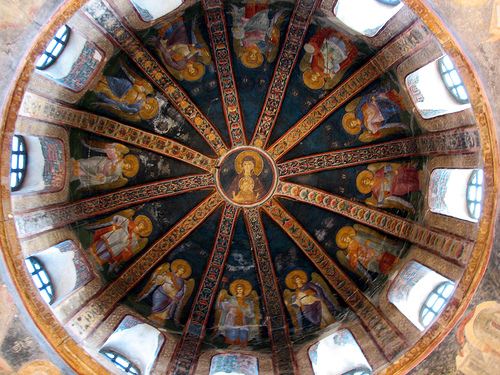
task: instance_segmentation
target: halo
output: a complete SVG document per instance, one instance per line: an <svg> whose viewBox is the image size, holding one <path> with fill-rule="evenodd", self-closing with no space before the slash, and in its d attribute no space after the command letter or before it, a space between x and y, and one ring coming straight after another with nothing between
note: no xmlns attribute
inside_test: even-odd
<svg viewBox="0 0 500 375"><path fill-rule="evenodd" d="M372 190L372 186L363 182L366 178L372 180L374 176L372 172L368 170L364 170L358 174L356 181L356 185L358 189L362 194L366 194L370 193Z"/></svg>
<svg viewBox="0 0 500 375"><path fill-rule="evenodd" d="M303 74L303 79L305 84L310 88L316 90L322 88L324 84L325 80L320 74L319 79L313 80L312 76L319 74L313 71L314 70L308 69L310 70L306 70Z"/></svg>
<svg viewBox="0 0 500 375"><path fill-rule="evenodd" d="M252 178L247 176L245 176L240 179L239 184L240 189L242 189L242 186L243 182L247 181L251 181L250 182L252 185L253 186L252 189L252 191L255 184Z"/></svg>
<svg viewBox="0 0 500 375"><path fill-rule="evenodd" d="M349 112L344 115L342 120L342 124L346 132L350 134L358 134L361 130L361 124L352 125L352 121L357 118L353 112Z"/></svg>
<svg viewBox="0 0 500 375"><path fill-rule="evenodd" d="M339 230L336 236L336 242L339 247L343 249L347 248L349 244L349 243L343 240L343 236L347 235L350 237L352 237L356 235L356 231L353 227L347 226Z"/></svg>
<svg viewBox="0 0 500 375"><path fill-rule="evenodd" d="M263 163L261 156L257 153L254 151L248 150L240 153L236 158L235 163L235 167L238 174L240 174L243 172L242 163L243 158L247 156L251 157L254 159L255 165L254 169L254 173L256 176L260 175L261 171L262 171Z"/></svg>
<svg viewBox="0 0 500 375"><path fill-rule="evenodd" d="M248 281L241 279L237 280L236 280L231 283L229 288L232 295L237 295L236 288L241 285L244 289L244 296L246 297L251 293L252 289L253 289L251 285Z"/></svg>
<svg viewBox="0 0 500 375"><path fill-rule="evenodd" d="M119 143L114 143L108 146L107 144L106 147L114 147L117 152L123 155L127 154L130 151L128 147Z"/></svg>
<svg viewBox="0 0 500 375"><path fill-rule="evenodd" d="M183 74L186 79L190 81L194 81L198 79L204 74L205 70L204 66L201 63L197 62L189 62L183 72ZM188 69L190 65L192 65L196 72L195 73L191 73Z"/></svg>
<svg viewBox="0 0 500 375"><path fill-rule="evenodd" d="M241 57L241 60L244 65L249 68L256 68L260 66L263 62L264 58L262 54L256 46L252 46L251 48L246 50ZM249 55L251 51L255 51L258 53L257 58L254 62L249 59Z"/></svg>
<svg viewBox="0 0 500 375"><path fill-rule="evenodd" d="M140 111L139 112L139 116L143 119L147 120L152 118L157 114L159 109L159 105L156 99L154 98L147 98L146 100L141 107ZM148 105L147 109L146 107L145 109L144 105Z"/></svg>
<svg viewBox="0 0 500 375"><path fill-rule="evenodd" d="M291 289L296 289L296 286L293 280L295 276L299 276L303 282L304 283L308 282L307 281L307 276L305 272L301 270L294 270L289 273L286 277L285 282L288 288Z"/></svg>
<svg viewBox="0 0 500 375"><path fill-rule="evenodd" d="M191 274L192 270L190 265L185 261L181 259L176 259L178 260L173 261L171 267L172 272L176 273L179 267L179 266L183 266L185 269L185 274L181 277L185 279L188 278Z"/></svg>
<svg viewBox="0 0 500 375"><path fill-rule="evenodd" d="M135 225L138 227L139 223L144 223L145 227L142 231L138 232L137 233L144 237L148 236L151 234L152 230L152 223L150 219L147 216L143 215L138 215L134 220Z"/></svg>
<svg viewBox="0 0 500 375"><path fill-rule="evenodd" d="M136 175L139 169L139 161L136 156L132 155L128 154L130 155L126 155L123 159L123 163L126 163L131 165L134 167L130 170L124 170L122 166L122 172L124 176L128 177L132 177Z"/></svg>

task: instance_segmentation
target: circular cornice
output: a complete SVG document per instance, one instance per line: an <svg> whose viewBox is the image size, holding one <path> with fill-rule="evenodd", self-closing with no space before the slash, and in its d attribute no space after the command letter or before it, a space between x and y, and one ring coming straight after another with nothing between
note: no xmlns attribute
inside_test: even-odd
<svg viewBox="0 0 500 375"><path fill-rule="evenodd" d="M498 187L498 158L496 133L492 114L485 92L471 63L442 21L429 5L420 0L405 0L406 5L410 7L422 20L436 37L444 49L454 60L466 86L476 118L483 149L483 168L485 172L485 194L483 200L483 211L479 226L479 231L472 254L454 295L444 311L433 325L410 350L385 369L380 374L406 374L432 352L457 323L465 311L486 269L493 239L492 226L496 218ZM34 322L58 354L79 374L109 374L107 370L88 355L66 331L44 302L31 282L31 278L25 267L19 241L11 236L16 231L10 204L9 173L10 166L4 163L2 167L2 192L0 234L0 245L3 251L4 261L19 295ZM18 112L27 86L34 69L36 59L42 52L58 28L64 24L87 1L79 0L71 0L63 4L43 28L23 59L23 65L19 67L15 80L4 104L2 116L2 160L10 160L10 141L13 135Z"/></svg>

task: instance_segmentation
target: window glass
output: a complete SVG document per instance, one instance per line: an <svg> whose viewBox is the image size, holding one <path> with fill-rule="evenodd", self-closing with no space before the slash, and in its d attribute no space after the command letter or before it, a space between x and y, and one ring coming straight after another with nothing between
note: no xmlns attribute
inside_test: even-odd
<svg viewBox="0 0 500 375"><path fill-rule="evenodd" d="M371 371L369 369L365 368L359 368L347 372L342 375L370 375L371 373Z"/></svg>
<svg viewBox="0 0 500 375"><path fill-rule="evenodd" d="M27 160L26 147L24 140L21 136L14 135L12 139L11 151L11 161L10 184L11 190L14 191L19 190L25 177Z"/></svg>
<svg viewBox="0 0 500 375"><path fill-rule="evenodd" d="M115 366L124 372L128 374L138 375L141 373L140 372L136 366L130 361L123 356L117 353L110 350L101 350L101 353L105 355L110 361L114 363Z"/></svg>
<svg viewBox="0 0 500 375"><path fill-rule="evenodd" d="M452 61L448 55L444 55L439 61L439 69L444 82L447 88L455 99L462 104L469 103L469 98L462 81L461 78Z"/></svg>
<svg viewBox="0 0 500 375"><path fill-rule="evenodd" d="M52 284L48 275L43 266L36 258L32 257L25 258L25 264L32 277L34 283L40 292L41 296L47 304L51 304L53 302L54 296Z"/></svg>
<svg viewBox="0 0 500 375"><path fill-rule="evenodd" d="M57 59L60 55L67 43L69 39L71 29L66 25L64 25L60 28L59 28L54 37L49 43L44 52L36 61L36 69L43 70L51 66Z"/></svg>
<svg viewBox="0 0 500 375"><path fill-rule="evenodd" d="M232 353L225 353L227 354L222 354L212 357L209 375L258 375L258 365L257 358L248 355Z"/></svg>
<svg viewBox="0 0 500 375"><path fill-rule="evenodd" d="M467 188L467 192L466 196L467 202L467 206L470 216L474 219L478 220L481 214L483 191L483 183L484 175L483 170L475 170L471 175Z"/></svg>
<svg viewBox="0 0 500 375"><path fill-rule="evenodd" d="M454 289L454 284L449 282L445 282L437 287L429 296L422 307L420 314L420 322L424 327L428 327L430 324L441 311L444 307L448 301L452 294Z"/></svg>

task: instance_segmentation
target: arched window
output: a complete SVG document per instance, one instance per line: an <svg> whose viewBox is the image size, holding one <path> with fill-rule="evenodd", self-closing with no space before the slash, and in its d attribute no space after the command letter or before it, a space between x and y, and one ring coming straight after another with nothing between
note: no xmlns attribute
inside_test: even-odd
<svg viewBox="0 0 500 375"><path fill-rule="evenodd" d="M481 212L482 205L483 187L482 187L484 176L483 170L475 170L471 175L467 187L467 192L466 196L467 202L467 206L470 216L474 219L478 220L480 216Z"/></svg>
<svg viewBox="0 0 500 375"><path fill-rule="evenodd" d="M47 304L51 304L54 298L54 294L52 284L49 276L45 270L43 266L36 258L32 257L25 258L25 264L27 268L30 273L32 278L42 297Z"/></svg>
<svg viewBox="0 0 500 375"><path fill-rule="evenodd" d="M454 285L450 282L444 282L431 292L429 296L422 306L420 314L420 322L424 327L428 327L430 324L441 311L448 301L451 296L454 289Z"/></svg>
<svg viewBox="0 0 500 375"><path fill-rule="evenodd" d="M66 46L68 42L71 30L67 25L64 25L60 28L59 28L54 37L49 43L44 52L36 61L36 68L40 70L46 69L52 65L57 59L63 51Z"/></svg>
<svg viewBox="0 0 500 375"><path fill-rule="evenodd" d="M425 119L433 118L442 115L461 111L470 108L468 97L459 75L453 65L449 56L445 55L444 56L426 65L407 76L405 81L408 92L420 115Z"/></svg>
<svg viewBox="0 0 500 375"><path fill-rule="evenodd" d="M385 25L404 5L398 0L359 0L355 1L349 0L338 0L334 8L334 13L336 17L350 29L365 36L372 37L376 35Z"/></svg>
<svg viewBox="0 0 500 375"><path fill-rule="evenodd" d="M258 365L257 358L252 356L242 354L230 353L217 355L212 357L209 375L258 375Z"/></svg>
<svg viewBox="0 0 500 375"><path fill-rule="evenodd" d="M26 146L23 137L16 135L14 135L12 139L11 152L11 161L10 184L11 190L15 191L20 189L26 174L27 157Z"/></svg>
<svg viewBox="0 0 500 375"><path fill-rule="evenodd" d="M481 212L482 204L484 175L482 169L435 169L431 174L429 186L429 207L432 212L454 217L460 219L475 222L479 219Z"/></svg>
<svg viewBox="0 0 500 375"><path fill-rule="evenodd" d="M439 69L443 80L447 88L455 99L460 103L463 104L469 103L469 98L464 85L461 78L452 61L448 55L444 55L439 61Z"/></svg>
<svg viewBox="0 0 500 375"><path fill-rule="evenodd" d="M99 352L114 363L113 364L128 374L135 374L148 375L154 364L160 349L164 341L164 336L155 328L143 322L132 316L127 314L116 329L109 337L100 349Z"/></svg>
<svg viewBox="0 0 500 375"><path fill-rule="evenodd" d="M141 373L138 369L133 363L123 356L111 350L101 350L101 353L105 355L115 366L124 372L128 374L138 375Z"/></svg>
<svg viewBox="0 0 500 375"><path fill-rule="evenodd" d="M313 370L315 375L367 375L371 374L371 368L360 347L349 330L342 329L324 338L314 345L310 347L308 353L312 364ZM331 366L333 362L336 366Z"/></svg>
<svg viewBox="0 0 500 375"><path fill-rule="evenodd" d="M409 319L419 330L423 331L439 314L444 308L451 297L455 286L453 282L415 261L409 261L401 271L390 287L388 294L388 300L397 307L399 311Z"/></svg>
<svg viewBox="0 0 500 375"><path fill-rule="evenodd" d="M167 1L163 0L131 0L133 5L139 14L141 18L145 21L152 21L157 19L169 13L181 5L183 1L181 0L171 0Z"/></svg>

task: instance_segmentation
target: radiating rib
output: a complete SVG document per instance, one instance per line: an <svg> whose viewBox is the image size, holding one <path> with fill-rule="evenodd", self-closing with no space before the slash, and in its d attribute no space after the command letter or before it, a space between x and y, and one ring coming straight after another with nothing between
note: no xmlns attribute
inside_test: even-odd
<svg viewBox="0 0 500 375"><path fill-rule="evenodd" d="M216 68L219 79L219 84L222 96L222 103L227 124L231 140L232 146L241 146L246 144L242 112L240 107L238 95L234 76L234 72L230 52L222 0L203 0L203 4L207 21Z"/></svg>
<svg viewBox="0 0 500 375"><path fill-rule="evenodd" d="M285 318L285 313L281 301L280 288L274 270L268 245L260 215L257 208L245 210L245 218L256 262L256 267L262 293L262 298L264 305L266 317L273 317L267 321L268 331L272 346L274 364L280 374L293 374L298 373L294 354L289 335L289 330Z"/></svg>
<svg viewBox="0 0 500 375"><path fill-rule="evenodd" d="M279 181L277 189L276 195L290 198L299 201L314 205L349 218L360 223L364 224L391 235L410 242L438 253L445 257L463 264L466 263L473 247L473 242L446 233L431 229L380 210L369 207L321 190L297 184Z"/></svg>
<svg viewBox="0 0 500 375"><path fill-rule="evenodd" d="M51 208L45 208L15 217L16 226L19 237L29 236L53 229L96 215L124 208L133 205L142 203L150 200L157 199L210 187L215 187L213 175L209 174L203 175L196 175L166 180L133 187L121 190L95 197Z"/></svg>
<svg viewBox="0 0 500 375"><path fill-rule="evenodd" d="M178 344L170 363L169 374L183 375L193 374L195 370L197 355L200 349L204 335L211 308L216 297L217 291L228 255L234 231L239 209L232 205L226 204L222 217L214 247L204 277L201 281L196 298L193 303L193 307L182 337Z"/></svg>
<svg viewBox="0 0 500 375"><path fill-rule="evenodd" d="M226 153L227 147L216 129L201 112L177 83L172 78L166 71L154 58L133 33L123 24L118 16L102 1L98 0L89 4L84 7L90 19L94 22L109 35L116 45L124 51L137 65L147 76L167 97L176 108L186 119L204 138L211 147L220 155Z"/></svg>
<svg viewBox="0 0 500 375"><path fill-rule="evenodd" d="M160 239L147 250L129 267L101 292L98 296L94 298L71 319L67 326L73 333L82 339L88 336L102 321L118 302L122 298L150 271L167 255L213 213L216 209L223 201L218 193L214 193L196 207L173 227Z"/></svg>
<svg viewBox="0 0 500 375"><path fill-rule="evenodd" d="M407 345L401 336L401 333L395 328L391 324L369 300L355 284L327 254L309 233L274 199L262 205L264 209L274 221L281 227L316 266L321 273L339 295L357 315L375 340L379 348L385 355L389 361L396 357Z"/></svg>
<svg viewBox="0 0 500 375"><path fill-rule="evenodd" d="M264 104L262 112L258 121L254 135L251 143L255 146L260 147L264 147L267 142L280 110L292 71L298 58L300 49L313 14L321 0L298 0L294 9L283 45Z"/></svg>
<svg viewBox="0 0 500 375"><path fill-rule="evenodd" d="M421 21L417 21L397 38L390 43L368 62L322 100L305 116L282 136L267 150L276 161L297 144L319 125L323 121L355 95L398 62L414 53L426 45L431 40L432 35Z"/></svg>
<svg viewBox="0 0 500 375"><path fill-rule="evenodd" d="M67 107L30 92L26 92L19 114L19 115L37 119L55 124L68 126L80 129L117 140L134 146L161 154L184 162L209 172L213 172L217 161L206 156L188 147L167 138L142 130L96 115L83 111Z"/></svg>
<svg viewBox="0 0 500 375"><path fill-rule="evenodd" d="M421 136L405 139L392 141L380 144L364 146L346 150L339 150L300 158L281 163L277 166L280 178L332 169L348 167L356 165L419 155L428 155L476 152L480 151L480 143L479 134L476 127L466 127L458 129L428 134Z"/></svg>

